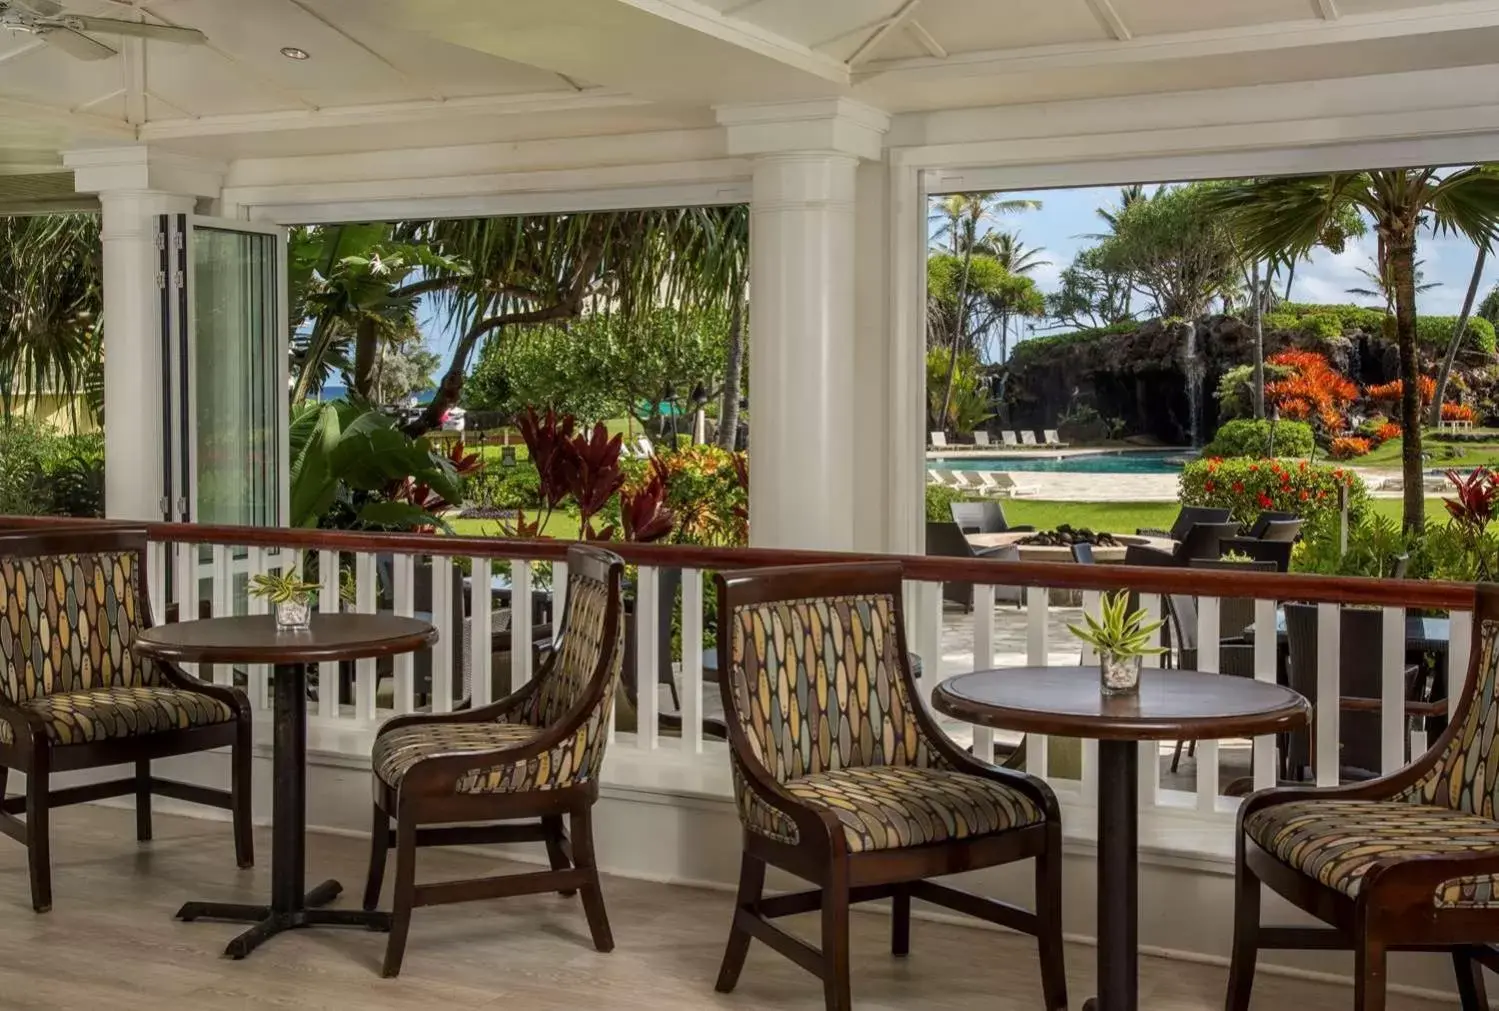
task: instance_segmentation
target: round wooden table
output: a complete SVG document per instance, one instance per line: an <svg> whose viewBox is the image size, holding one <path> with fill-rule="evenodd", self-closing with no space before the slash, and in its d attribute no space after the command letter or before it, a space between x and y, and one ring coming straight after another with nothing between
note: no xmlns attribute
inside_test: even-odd
<svg viewBox="0 0 1499 1011"><path fill-rule="evenodd" d="M1145 669L1137 696L1103 696L1098 667L1042 667L992 670L958 676L941 683L933 693L933 706L942 713L974 724L1013 731L1098 740L1098 996L1083 1005L1096 1011L1136 1011L1138 1004L1138 741L1192 740L1273 734L1307 725L1311 708L1303 697L1287 688L1246 678L1170 669Z"/></svg>
<svg viewBox="0 0 1499 1011"><path fill-rule="evenodd" d="M293 633L279 632L272 616L230 617L160 625L142 631L132 646L137 655L179 663L262 663L274 665L274 703L272 884L270 904L258 905L192 901L185 904L176 915L186 922L201 918L255 924L229 942L224 954L241 959L270 937L287 930L318 925L362 926L374 930L389 930L388 913L321 909L343 891L340 883L331 879L305 891L306 672L308 664L382 657L415 651L435 641L438 633L426 622L384 614L314 614L309 631Z"/></svg>

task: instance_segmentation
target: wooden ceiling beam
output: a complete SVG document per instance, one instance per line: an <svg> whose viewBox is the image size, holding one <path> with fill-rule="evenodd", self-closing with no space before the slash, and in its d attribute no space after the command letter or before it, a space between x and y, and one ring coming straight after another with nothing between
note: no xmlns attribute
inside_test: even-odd
<svg viewBox="0 0 1499 1011"><path fill-rule="evenodd" d="M849 66L854 66L874 55L875 51L893 34L905 27L923 0L907 0L898 10L859 45L846 61Z"/></svg>
<svg viewBox="0 0 1499 1011"><path fill-rule="evenodd" d="M1108 34L1117 41L1128 41L1134 36L1114 6L1112 0L1087 0L1088 5L1095 18Z"/></svg>

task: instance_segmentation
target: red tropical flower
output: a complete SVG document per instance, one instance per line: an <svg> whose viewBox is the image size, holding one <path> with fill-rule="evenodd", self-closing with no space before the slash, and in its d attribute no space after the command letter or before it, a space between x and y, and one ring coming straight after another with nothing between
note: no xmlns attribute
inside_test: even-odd
<svg viewBox="0 0 1499 1011"><path fill-rule="evenodd" d="M1231 489L1237 494L1242 494L1244 490L1244 484L1241 482L1234 482Z"/></svg>
<svg viewBox="0 0 1499 1011"><path fill-rule="evenodd" d="M1263 509L1270 509L1273 505L1273 500L1263 492L1260 492L1257 497L1258 504Z"/></svg>
<svg viewBox="0 0 1499 1011"><path fill-rule="evenodd" d="M1216 488L1215 482L1210 479L1204 482L1204 491L1210 494L1214 492Z"/></svg>

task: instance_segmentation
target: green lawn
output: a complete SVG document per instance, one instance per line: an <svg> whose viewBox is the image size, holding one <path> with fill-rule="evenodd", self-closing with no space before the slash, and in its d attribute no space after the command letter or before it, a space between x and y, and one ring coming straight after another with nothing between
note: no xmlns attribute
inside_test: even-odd
<svg viewBox="0 0 1499 1011"><path fill-rule="evenodd" d="M1423 451L1427 456L1429 467L1440 468L1499 467L1499 437L1493 443L1464 443L1444 441L1428 438L1423 440ZM1402 464L1403 439L1394 439L1381 444L1369 453L1350 462L1359 467L1383 468L1399 470Z"/></svg>
<svg viewBox="0 0 1499 1011"><path fill-rule="evenodd" d="M454 535L468 537L504 537L498 521L474 519L455 519L450 521ZM549 523L542 532L546 536L558 539L574 540L578 538L580 529L578 518L575 513L560 511L553 514ZM534 518L528 512L528 519Z"/></svg>
<svg viewBox="0 0 1499 1011"><path fill-rule="evenodd" d="M1034 526L1040 529L1052 529L1063 523L1079 528L1120 533L1133 533L1137 528L1168 529L1180 508L1175 502L1080 502L1013 499L1004 501L1005 518L1012 524ZM1370 500L1375 514L1386 515L1398 521L1401 515L1402 504L1399 498ZM1429 517L1441 517L1444 508L1439 498L1427 498L1427 513Z"/></svg>

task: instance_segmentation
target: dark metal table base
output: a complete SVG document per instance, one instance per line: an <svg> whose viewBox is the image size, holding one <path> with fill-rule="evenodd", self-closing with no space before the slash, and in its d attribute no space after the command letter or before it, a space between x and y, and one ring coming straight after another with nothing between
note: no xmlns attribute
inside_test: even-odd
<svg viewBox="0 0 1499 1011"><path fill-rule="evenodd" d="M272 877L272 901L266 905L189 901L178 911L177 918L189 922L201 919L255 924L231 941L225 949L226 956L240 960L272 936L290 930L315 926L361 927L378 931L390 931L390 914L357 910L329 910L323 908L343 891L340 882L328 880L309 891L305 890L305 839L306 669L304 665L277 665L274 669L274 719Z"/></svg>
<svg viewBox="0 0 1499 1011"><path fill-rule="evenodd" d="M1099 742L1097 928L1097 975L1099 995L1084 1002L1084 1011L1138 1011L1138 743L1131 741L1103 740Z"/></svg>

